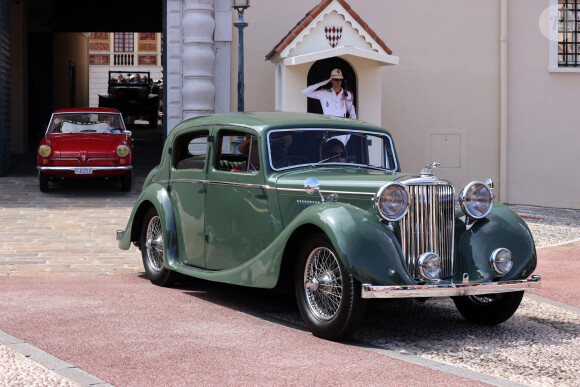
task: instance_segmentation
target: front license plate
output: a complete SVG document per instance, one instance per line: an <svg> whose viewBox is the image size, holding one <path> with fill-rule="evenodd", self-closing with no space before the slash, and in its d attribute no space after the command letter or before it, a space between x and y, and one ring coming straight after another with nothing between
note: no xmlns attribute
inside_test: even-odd
<svg viewBox="0 0 580 387"><path fill-rule="evenodd" d="M75 174L91 174L93 173L93 169L91 168L76 168L75 170Z"/></svg>

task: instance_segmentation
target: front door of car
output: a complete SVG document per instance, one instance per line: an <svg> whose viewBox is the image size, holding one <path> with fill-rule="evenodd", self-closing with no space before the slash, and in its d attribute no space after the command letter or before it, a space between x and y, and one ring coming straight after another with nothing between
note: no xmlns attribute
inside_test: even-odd
<svg viewBox="0 0 580 387"><path fill-rule="evenodd" d="M215 154L213 168L209 168L206 201L206 231L207 237L206 268L210 270L226 270L240 265L252 259L270 244L273 238L273 232L270 219L267 195L262 187L264 180L263 164L260 156L263 151L256 135L224 129L219 131L214 146Z"/></svg>
<svg viewBox="0 0 580 387"><path fill-rule="evenodd" d="M170 194L175 210L180 259L185 264L205 269L206 244L205 239L205 203L206 191L205 182L207 171L207 160L210 146L208 142L209 130L204 128L198 131L185 133L175 139L172 154L173 158L170 179Z"/></svg>

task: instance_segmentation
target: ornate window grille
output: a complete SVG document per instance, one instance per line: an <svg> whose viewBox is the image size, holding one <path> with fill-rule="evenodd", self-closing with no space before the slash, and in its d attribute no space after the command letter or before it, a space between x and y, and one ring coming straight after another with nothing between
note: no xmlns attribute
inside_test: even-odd
<svg viewBox="0 0 580 387"><path fill-rule="evenodd" d="M558 0L558 67L580 67L580 0Z"/></svg>

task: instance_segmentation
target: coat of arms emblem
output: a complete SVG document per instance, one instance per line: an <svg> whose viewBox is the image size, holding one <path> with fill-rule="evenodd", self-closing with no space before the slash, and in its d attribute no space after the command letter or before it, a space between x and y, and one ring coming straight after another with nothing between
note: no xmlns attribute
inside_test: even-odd
<svg viewBox="0 0 580 387"><path fill-rule="evenodd" d="M330 26L331 27L326 26L324 30L325 30L325 34L327 39L328 40L331 47L334 48L336 47L342 35L342 27Z"/></svg>

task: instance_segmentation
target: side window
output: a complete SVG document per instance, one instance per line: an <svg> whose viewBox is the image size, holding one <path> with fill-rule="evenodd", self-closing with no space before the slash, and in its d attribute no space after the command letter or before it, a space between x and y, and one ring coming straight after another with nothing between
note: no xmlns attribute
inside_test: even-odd
<svg viewBox="0 0 580 387"><path fill-rule="evenodd" d="M175 160L174 164L176 169L204 169L208 144L207 142L208 132L198 132L194 134L188 133L190 134L183 135L176 140L174 148Z"/></svg>
<svg viewBox="0 0 580 387"><path fill-rule="evenodd" d="M220 170L225 171L244 173L257 173L260 168L259 148L256 136L241 132L224 131L220 133L218 142L220 151L218 156L216 168Z"/></svg>

